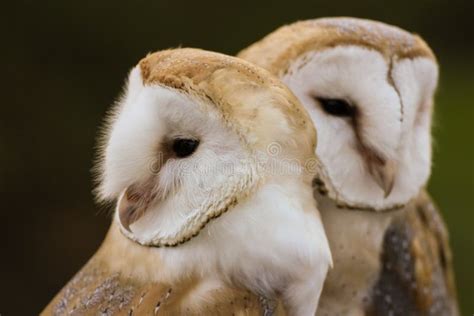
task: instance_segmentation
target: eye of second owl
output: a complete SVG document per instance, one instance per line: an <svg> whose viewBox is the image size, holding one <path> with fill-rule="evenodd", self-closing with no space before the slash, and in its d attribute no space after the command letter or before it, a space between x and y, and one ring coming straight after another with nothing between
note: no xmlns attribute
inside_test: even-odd
<svg viewBox="0 0 474 316"><path fill-rule="evenodd" d="M197 148L199 144L199 140L194 139L178 138L173 141L172 148L173 152L175 153L177 157L182 158L188 157L189 156L193 154Z"/></svg>
<svg viewBox="0 0 474 316"><path fill-rule="evenodd" d="M331 115L342 117L351 117L355 115L355 113L356 109L350 104L346 100L340 99L321 98L317 98L317 100L321 103L323 110L327 113Z"/></svg>

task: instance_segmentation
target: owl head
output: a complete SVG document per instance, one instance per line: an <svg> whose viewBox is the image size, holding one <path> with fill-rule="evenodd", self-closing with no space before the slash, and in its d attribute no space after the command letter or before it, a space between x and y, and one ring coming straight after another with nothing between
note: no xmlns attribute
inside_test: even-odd
<svg viewBox="0 0 474 316"><path fill-rule="evenodd" d="M100 200L116 201L116 220L127 237L143 245L160 246L175 246L196 236L208 222L224 213L253 194L263 183L280 176L267 165L291 160L297 167L290 176L299 177L310 184L313 175L310 168L304 168L303 162L313 159L316 141L314 127L307 113L288 89L266 71L239 59L196 49L173 49L150 54L131 70L124 94L111 113L104 132L98 170L98 195Z"/></svg>
<svg viewBox="0 0 474 316"><path fill-rule="evenodd" d="M436 60L431 50L421 38L396 27L373 21L350 18L325 18L300 22L282 27L241 52L238 56L269 70L281 78L305 106L318 129L318 143L317 152L323 167L315 182L320 194L328 195L340 205L352 208L379 210L391 209L405 204L418 194L429 178L431 166L431 121L433 106L433 97L437 83L438 69Z"/></svg>

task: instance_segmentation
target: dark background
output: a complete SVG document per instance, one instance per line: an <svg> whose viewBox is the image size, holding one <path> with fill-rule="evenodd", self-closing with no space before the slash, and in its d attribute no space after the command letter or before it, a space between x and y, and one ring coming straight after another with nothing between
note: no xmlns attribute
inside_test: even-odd
<svg viewBox="0 0 474 316"><path fill-rule="evenodd" d="M191 46L233 54L285 23L323 16L355 16L381 20L421 34L433 48L441 63L441 82L436 102L434 167L429 189L440 206L450 230L461 306L465 315L474 313L474 234L472 228L474 221L474 103L473 0L431 1L402 0L390 2L377 0L355 1L223 1L219 2L185 1L58 1L11 1L2 4L0 24L0 49L2 62L0 120L0 215L4 225L1 230L0 311L1 315L31 315L39 312L65 283L97 249L109 225L110 216L93 202L91 174L97 131L107 109L117 96L129 69L148 52L171 47Z"/></svg>

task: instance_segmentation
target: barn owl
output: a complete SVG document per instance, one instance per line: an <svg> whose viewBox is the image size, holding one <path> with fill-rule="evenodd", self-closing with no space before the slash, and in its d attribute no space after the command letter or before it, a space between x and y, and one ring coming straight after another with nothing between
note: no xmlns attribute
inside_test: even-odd
<svg viewBox="0 0 474 316"><path fill-rule="evenodd" d="M453 315L458 314L447 231L439 214L424 188L430 175L431 161L431 119L433 108L433 95L437 84L438 68L434 54L421 38L396 27L373 21L351 18L324 18L299 22L280 28L244 50L238 56L265 68L282 79L307 109L318 130L317 152L322 168L314 182L315 194L326 230L334 259L334 268L329 272L321 297L317 315Z"/></svg>
<svg viewBox="0 0 474 316"><path fill-rule="evenodd" d="M131 70L124 95L113 111L107 125L100 157L98 195L101 200L117 202L113 223L102 247L86 266L49 305L44 314L97 312L130 314L157 312L165 315L244 314L258 313L256 294L268 301L278 297L282 301L271 312L286 310L289 315L314 315L325 277L332 261L329 247L313 196L311 182L314 177L316 133L311 119L292 93L277 79L264 70L237 58L195 49L175 49L150 54Z"/></svg>

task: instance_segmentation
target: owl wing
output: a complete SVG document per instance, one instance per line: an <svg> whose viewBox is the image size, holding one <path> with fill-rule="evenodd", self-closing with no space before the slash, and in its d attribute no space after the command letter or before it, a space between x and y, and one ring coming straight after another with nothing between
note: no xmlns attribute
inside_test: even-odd
<svg viewBox="0 0 474 316"><path fill-rule="evenodd" d="M205 292L197 289L201 281L194 279L190 279L174 284L166 284L151 282L142 282L121 273L110 273L101 260L97 253L66 285L47 306L41 315L179 315L239 315L243 316L264 315L268 307L263 300L245 290L223 287ZM283 315L283 309L279 304L271 315Z"/></svg>
<svg viewBox="0 0 474 316"><path fill-rule="evenodd" d="M381 271L378 279L372 291L372 298L367 314L372 315L459 315L456 294L451 252L448 239L448 233L440 213L429 195L424 190L408 207L408 209L399 216L395 216L384 236Z"/></svg>

